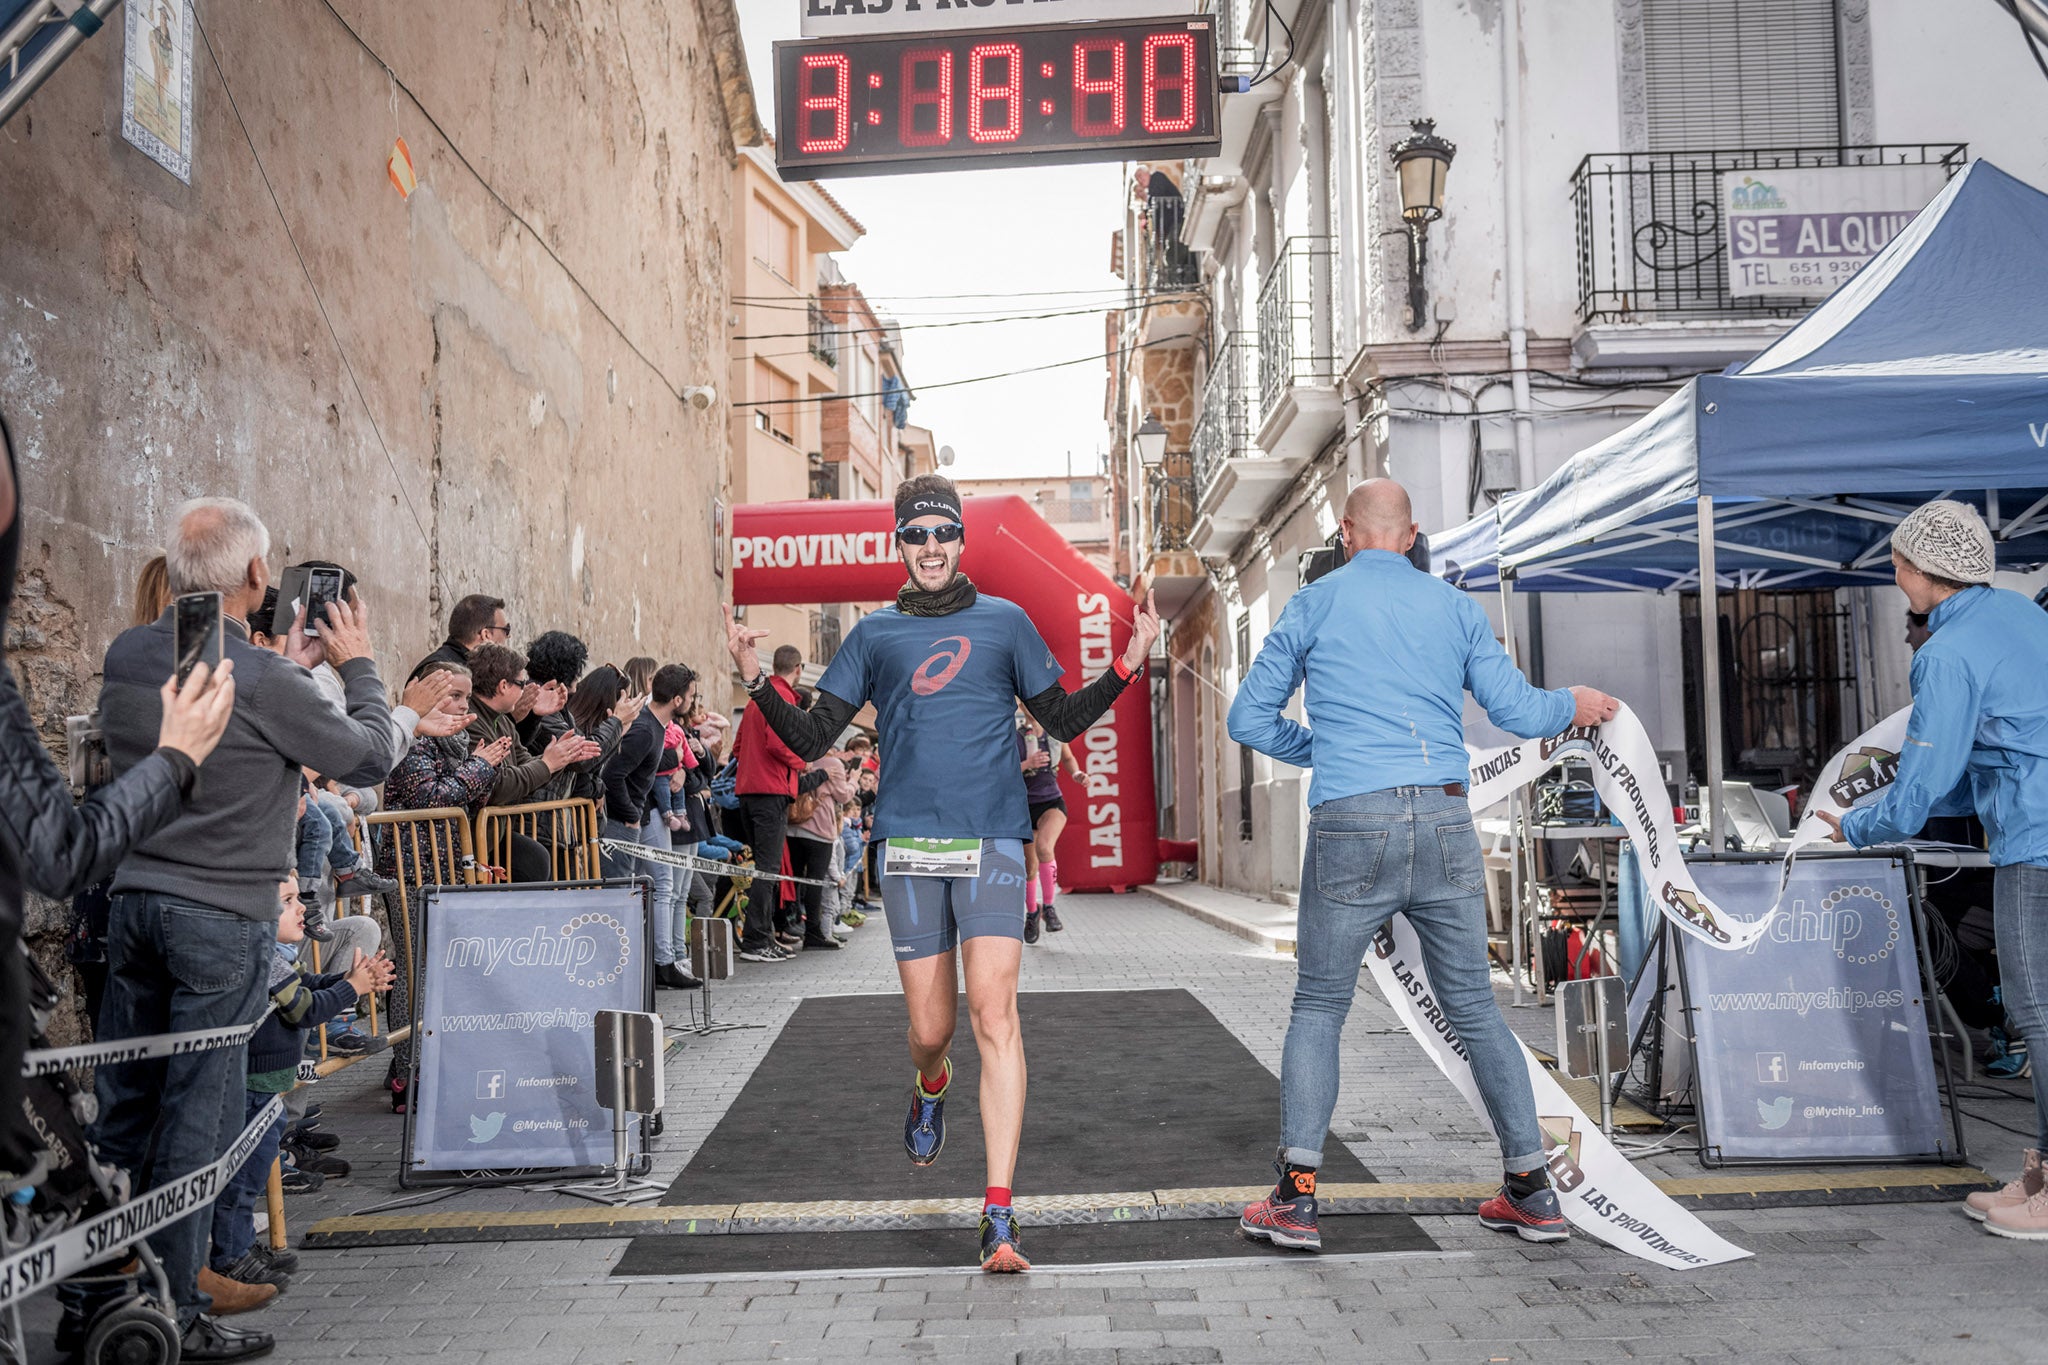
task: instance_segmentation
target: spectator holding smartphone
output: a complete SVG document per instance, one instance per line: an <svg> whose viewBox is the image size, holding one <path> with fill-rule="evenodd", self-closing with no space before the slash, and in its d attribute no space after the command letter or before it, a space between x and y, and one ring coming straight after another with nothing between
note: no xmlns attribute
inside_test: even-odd
<svg viewBox="0 0 2048 1365"><path fill-rule="evenodd" d="M158 722L153 749L129 760L121 774L74 807L69 780L44 749L28 708L0 651L0 747L12 760L0 768L0 1198L35 1181L43 1143L24 1121L22 1059L29 1031L27 982L21 946L24 883L49 897L68 897L109 874L124 855L177 818L193 791L197 769L214 751L234 709L235 683L231 661L214 674L203 665L180 688L170 681L169 654L157 679ZM11 442L4 421L0 421L0 642L4 642L21 538Z"/></svg>
<svg viewBox="0 0 2048 1365"><path fill-rule="evenodd" d="M234 670L238 698L204 783L178 817L123 858L112 883L108 984L98 1031L103 1040L246 1025L260 1016L278 907L277 868L290 857L302 766L354 783L379 783L391 772L404 748L372 656L367 607L358 599L329 605L317 641L295 621L281 656L254 648L245 621L269 584L269 532L251 508L230 498L202 498L181 507L165 554L172 593L221 593L225 660ZM139 1192L168 1185L216 1161L244 1125L245 1053L235 1049L100 1067L96 1079L100 1115L90 1133L103 1158L129 1171ZM150 760L166 713L161 685L175 657L169 616L119 635L107 653L100 711L116 776ZM151 1237L168 1275L187 1355L219 1361L270 1350L270 1337L223 1327L208 1314L211 1301L197 1285L210 1233L208 1219L189 1216ZM80 1340L103 1287L65 1286L65 1337ZM335 668L344 685L345 707L336 707L308 670L322 661Z"/></svg>

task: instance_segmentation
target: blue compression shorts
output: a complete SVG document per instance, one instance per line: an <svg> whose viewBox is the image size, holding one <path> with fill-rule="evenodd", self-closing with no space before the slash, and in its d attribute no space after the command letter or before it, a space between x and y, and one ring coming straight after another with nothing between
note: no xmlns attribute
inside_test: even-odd
<svg viewBox="0 0 2048 1365"><path fill-rule="evenodd" d="M953 950L961 939L992 936L1023 940L1026 910L1024 844L1018 839L984 839L978 877L972 878L884 875L880 891L897 961L929 958Z"/></svg>

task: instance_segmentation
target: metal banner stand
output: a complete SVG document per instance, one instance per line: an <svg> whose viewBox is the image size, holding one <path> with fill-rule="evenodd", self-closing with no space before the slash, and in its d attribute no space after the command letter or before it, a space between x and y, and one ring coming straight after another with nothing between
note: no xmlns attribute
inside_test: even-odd
<svg viewBox="0 0 2048 1365"><path fill-rule="evenodd" d="M657 1181L633 1178L628 1136L628 1112L652 1117L660 1112L663 1096L663 1029L659 1015L605 1009L596 1015L599 1099L613 1114L614 1152L610 1180L537 1186L538 1191L567 1195L617 1207L652 1201L668 1188Z"/></svg>
<svg viewBox="0 0 2048 1365"><path fill-rule="evenodd" d="M701 1023L698 1018L697 999L690 1001L690 1023L685 1029L699 1036L766 1027L757 1023L718 1023L712 1019L712 981L729 979L734 971L735 948L731 921L722 917L694 917L689 922L688 934L692 973L702 981L699 993L703 1005Z"/></svg>

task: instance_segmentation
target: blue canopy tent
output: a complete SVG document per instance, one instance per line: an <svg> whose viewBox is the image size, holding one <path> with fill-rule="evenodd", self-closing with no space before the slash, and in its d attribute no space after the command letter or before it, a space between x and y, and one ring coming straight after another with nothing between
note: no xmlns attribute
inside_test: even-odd
<svg viewBox="0 0 2048 1365"><path fill-rule="evenodd" d="M1861 271L1760 355L1723 373L1697 377L1641 420L1576 455L1541 484L1432 539L1433 570L1469 589L1576 591L1700 589L1703 623L1716 620L1715 595L1720 588L1853 586L1890 582L1890 531L1911 508L1938 496L1970 502L1985 513L2006 568L2048 564L2048 268L2048 196L1980 160L1968 166ZM1710 802L1719 811L1721 778L1718 634L1702 632Z"/></svg>

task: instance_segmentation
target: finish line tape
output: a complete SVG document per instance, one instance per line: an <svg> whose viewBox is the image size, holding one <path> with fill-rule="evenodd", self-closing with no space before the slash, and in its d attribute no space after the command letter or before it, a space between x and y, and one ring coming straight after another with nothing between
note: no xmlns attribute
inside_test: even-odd
<svg viewBox="0 0 2048 1365"><path fill-rule="evenodd" d="M214 1163L140 1195L92 1219L0 1259L0 1307L4 1307L117 1254L120 1250L212 1204L227 1180L239 1170L283 1109L283 1097L278 1095L253 1118L225 1154Z"/></svg>
<svg viewBox="0 0 2048 1365"><path fill-rule="evenodd" d="M152 1058L186 1055L245 1043L276 1008L271 1004L257 1020L245 1025L170 1034L151 1035L108 1042L26 1052L23 1067L23 1077L34 1078L89 1065L111 1065Z"/></svg>
<svg viewBox="0 0 2048 1365"><path fill-rule="evenodd" d="M1747 922L1734 918L1701 893L1685 865L1653 746L1638 717L1623 703L1613 718L1599 725L1571 727L1560 734L1488 751L1468 750L1472 780L1469 805L1476 811L1495 804L1566 759L1583 755L1589 759L1594 786L1605 805L1619 818L1637 852L1642 875L1661 913L1681 930L1720 950L1744 949L1766 932L1775 910Z"/></svg>
<svg viewBox="0 0 2048 1365"><path fill-rule="evenodd" d="M599 841L603 850L669 866L702 872L717 876L730 876L737 880L761 880L822 887L831 885L828 881L752 870L735 864L702 859L693 856L668 852L621 840L605 838Z"/></svg>

